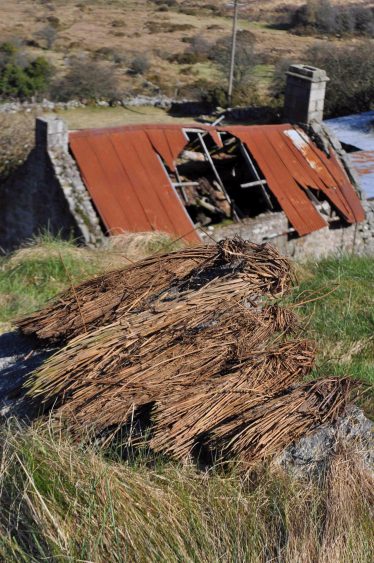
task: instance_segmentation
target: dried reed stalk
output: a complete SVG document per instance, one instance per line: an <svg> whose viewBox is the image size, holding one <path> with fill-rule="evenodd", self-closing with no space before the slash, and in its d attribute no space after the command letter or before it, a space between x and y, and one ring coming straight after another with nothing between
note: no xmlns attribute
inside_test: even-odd
<svg viewBox="0 0 374 563"><path fill-rule="evenodd" d="M160 379L160 371L162 367L162 378L167 379L167 369L172 374L181 370L186 372L186 365L191 365L190 372L195 373L205 373L205 377L211 377L213 365L219 374L225 365L240 360L248 353L256 353L276 331L282 331L295 329L297 322L295 316L276 306L254 307L244 303L247 292L247 284L240 276L235 280L217 280L197 291L189 291L179 295L175 300L159 301L151 310L139 314L133 313L128 315L126 321L107 326L72 340L67 346L48 360L29 382L31 396L41 396L46 403L58 396L61 402L83 386L107 385L114 378L113 387L122 385L122 378L127 384L134 372L139 380L145 377L148 387L153 376L157 384Z"/></svg>
<svg viewBox="0 0 374 563"><path fill-rule="evenodd" d="M167 290L171 294L202 287L214 279L235 277L239 274L243 275L251 291L265 294L274 295L282 293L290 285L290 266L288 260L284 258L270 245L258 245L238 239L221 241L215 245L203 245L165 254L151 256L127 268L110 272L87 281L65 292L42 310L20 320L16 324L24 334L33 334L42 339L57 340L72 338L101 326L110 324L125 317L129 312L147 310L154 299Z"/></svg>
<svg viewBox="0 0 374 563"><path fill-rule="evenodd" d="M54 403L56 417L66 421L78 436L83 429L97 435L112 433L146 410L151 417L153 434L150 441L152 448L180 459L188 457L200 447L222 451L224 455L236 455L247 463L268 457L320 423L337 417L347 401L351 384L348 379L335 379L303 384L301 379L310 372L315 356L314 344L296 336L301 326L294 312L277 306L269 297L283 294L290 285L290 265L272 247L255 245L237 240L150 258L123 271L115 272L77 287L41 313L19 324L23 331L50 338L78 335L34 373L27 383L29 395L39 398L48 407ZM87 326L90 332L82 334L82 326Z"/></svg>
<svg viewBox="0 0 374 563"><path fill-rule="evenodd" d="M150 445L157 451L167 452L180 459L188 457L196 446L205 446L220 452L226 457L234 455L247 464L266 458L278 452L303 435L322 423L335 421L344 409L349 399L350 391L354 384L349 378L332 378L314 382L310 382L287 388L267 386L252 388L242 380L238 382L228 381L217 384L209 390L201 388L196 394L192 394L187 398L158 405L155 420L155 433Z"/></svg>
<svg viewBox="0 0 374 563"><path fill-rule="evenodd" d="M270 348L255 352L246 361L218 380L210 380L198 386L190 387L188 391L173 390L158 401L154 410L155 430L151 445L155 450L167 452L178 458L186 458L192 453L193 449L205 435L212 433L214 429L232 418L240 420L249 405L255 406L263 404L268 398L302 379L310 370L314 362L315 352L314 345L307 341L295 340L280 343Z"/></svg>

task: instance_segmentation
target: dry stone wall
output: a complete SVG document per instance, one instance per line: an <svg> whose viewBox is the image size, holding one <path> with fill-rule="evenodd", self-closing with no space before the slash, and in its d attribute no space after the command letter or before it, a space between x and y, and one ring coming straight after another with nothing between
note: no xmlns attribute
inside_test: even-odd
<svg viewBox="0 0 374 563"><path fill-rule="evenodd" d="M362 255L374 255L374 201L364 201L363 203L366 213L366 219L363 223L347 226L341 224L316 231L303 237L297 237L294 232L290 231L290 225L284 212L262 214L252 219L246 219L241 222L215 228L212 232L214 239L219 240L228 237L240 236L246 240L250 240L257 243L270 242L279 248L282 253L298 260L310 258L322 258L332 254L343 253L352 253Z"/></svg>

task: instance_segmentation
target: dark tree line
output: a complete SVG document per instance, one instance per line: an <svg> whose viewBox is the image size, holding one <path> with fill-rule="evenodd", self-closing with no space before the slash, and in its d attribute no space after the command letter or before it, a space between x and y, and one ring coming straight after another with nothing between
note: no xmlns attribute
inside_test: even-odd
<svg viewBox="0 0 374 563"><path fill-rule="evenodd" d="M374 36L374 9L369 6L359 5L353 6L333 5L330 0L308 0L305 4L295 10L291 16L289 26L294 32L304 34L326 34L343 35L352 34L371 37Z"/></svg>

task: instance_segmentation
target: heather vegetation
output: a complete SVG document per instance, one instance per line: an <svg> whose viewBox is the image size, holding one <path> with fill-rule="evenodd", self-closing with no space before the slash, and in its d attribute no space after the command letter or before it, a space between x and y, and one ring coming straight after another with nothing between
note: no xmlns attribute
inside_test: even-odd
<svg viewBox="0 0 374 563"><path fill-rule="evenodd" d="M153 96L165 95L171 97L207 102L212 106L226 107L231 45L232 9L224 0L214 3L198 0L191 3L180 0L154 0L142 3L114 0L108 3L98 0L94 3L66 1L33 2L33 10L27 13L28 28L23 27L23 3L17 0L9 9L18 23L9 30L0 24L0 32L4 45L0 60L0 100L39 98L47 97L55 101L79 100L87 103L105 101L114 106L119 101L138 94ZM263 3L240 4L232 105L271 107L273 116L278 116L281 108L282 79L279 82L279 69L284 70L284 57L291 61L320 65L327 71L331 81L328 87L326 108L328 116L371 110L373 85L371 57L374 20L372 5L352 0L345 3L328 0L309 0L303 3L286 4L273 0Z"/></svg>

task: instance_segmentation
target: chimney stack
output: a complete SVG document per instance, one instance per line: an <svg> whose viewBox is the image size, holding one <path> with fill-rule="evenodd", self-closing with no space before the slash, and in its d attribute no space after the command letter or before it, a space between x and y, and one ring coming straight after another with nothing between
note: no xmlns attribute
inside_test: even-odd
<svg viewBox="0 0 374 563"><path fill-rule="evenodd" d="M66 123L60 118L54 116L36 117L35 138L36 146L44 150L59 149L68 152L68 131Z"/></svg>
<svg viewBox="0 0 374 563"><path fill-rule="evenodd" d="M323 119L323 114L326 85L328 78L325 71L314 67L300 64L295 64L290 66L286 73L287 78L284 107L284 116L286 120L292 123L301 123L308 124L313 120L321 122Z"/></svg>

